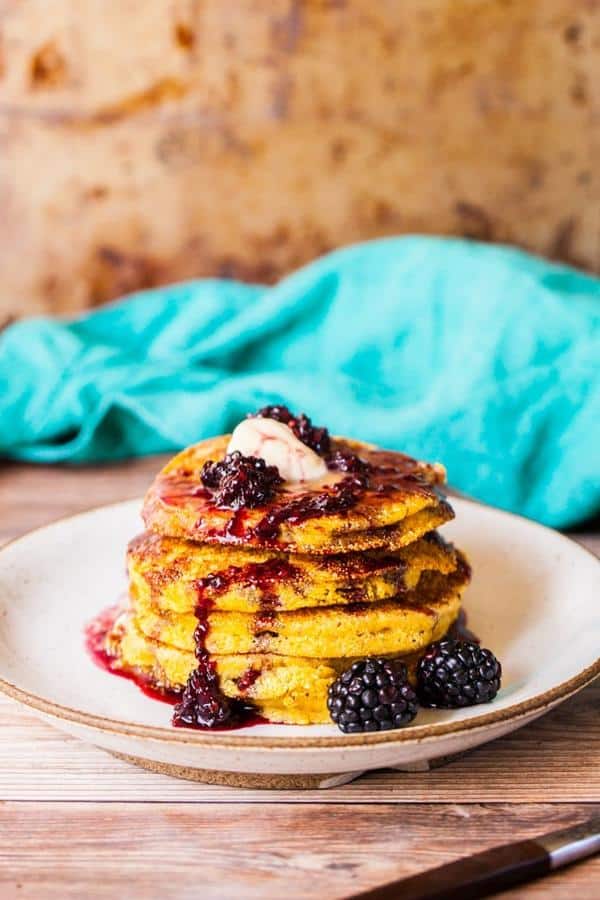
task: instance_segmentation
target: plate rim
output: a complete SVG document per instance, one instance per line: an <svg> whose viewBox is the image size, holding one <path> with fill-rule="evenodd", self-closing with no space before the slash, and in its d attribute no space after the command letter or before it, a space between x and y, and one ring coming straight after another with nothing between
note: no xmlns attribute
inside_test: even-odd
<svg viewBox="0 0 600 900"><path fill-rule="evenodd" d="M197 730L139 724L87 712L60 704L19 687L0 676L0 691L25 706L52 717L103 732L176 744L193 745L208 749L261 749L270 750L345 749L393 744L417 744L427 740L464 733L523 718L545 710L568 698L595 680L600 674L600 655L596 661L565 681L535 696L516 704L462 720L413 726L409 729L396 729L384 732L350 735L288 738L282 737L263 737L224 731L214 733ZM453 498L461 504L487 509L498 515L523 521L529 526L551 534L560 541L568 544L590 557L600 566L600 559L590 550L568 536L524 516L501 509L462 496ZM70 521L101 511L133 504L141 498L131 498L82 510L74 514L62 516L12 539L0 547L0 559L7 549L63 522Z"/></svg>

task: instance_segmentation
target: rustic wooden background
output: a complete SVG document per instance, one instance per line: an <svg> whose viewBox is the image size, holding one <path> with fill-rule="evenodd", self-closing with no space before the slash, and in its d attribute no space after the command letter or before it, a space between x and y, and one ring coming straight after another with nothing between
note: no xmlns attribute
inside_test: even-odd
<svg viewBox="0 0 600 900"><path fill-rule="evenodd" d="M497 844L536 835L581 821L600 810L600 689L599 680L541 720L431 773L413 774L382 771L329 791L265 792L194 784L148 773L60 733L0 695L0 897L4 900L51 900L126 897L131 900L197 898L246 898L303 900L338 897L446 862ZM0 542L62 515L100 504L141 495L161 461L157 457L109 466L74 469L6 464L0 469ZM600 857L500 896L546 900L598 900L600 880ZM578 536L586 545L600 553L599 533Z"/></svg>
<svg viewBox="0 0 600 900"><path fill-rule="evenodd" d="M0 0L0 321L26 313L76 311L134 289L198 275L217 274L267 282L332 247L363 238L406 232L448 233L513 243L600 271L600 3L596 0L427 0L409 3L357 0L170 0L161 4L137 0Z"/></svg>

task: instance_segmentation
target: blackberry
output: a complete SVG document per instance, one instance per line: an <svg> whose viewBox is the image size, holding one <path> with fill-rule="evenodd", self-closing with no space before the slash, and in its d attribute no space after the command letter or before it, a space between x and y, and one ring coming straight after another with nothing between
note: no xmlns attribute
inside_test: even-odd
<svg viewBox="0 0 600 900"><path fill-rule="evenodd" d="M253 414L249 413L248 418L256 417L273 419L287 425L294 417L294 416L287 406L274 404L263 407Z"/></svg>
<svg viewBox="0 0 600 900"><path fill-rule="evenodd" d="M310 418L303 413L297 416L292 413L285 405L270 405L261 408L253 417L250 413L249 417L269 418L280 422L288 426L299 440L303 442L321 456L328 454L330 450L330 438L328 430L323 427L318 427L313 425Z"/></svg>
<svg viewBox="0 0 600 900"><path fill-rule="evenodd" d="M330 437L327 428L321 427L313 426L310 418L303 413L295 419L292 428L297 437L319 455L324 456L330 451Z"/></svg>
<svg viewBox="0 0 600 900"><path fill-rule="evenodd" d="M496 695L500 687L502 671L500 663L491 651L469 641L444 640L431 645L420 660L417 667L417 691L420 703L426 707L457 708L474 705L491 701Z"/></svg>
<svg viewBox="0 0 600 900"><path fill-rule="evenodd" d="M233 453L226 455L221 462L206 461L201 472L201 479L203 484L214 491L214 501L216 506L235 510L245 507L251 508L263 505L272 499L276 490L283 482L276 466L268 466L263 458L243 456L238 450Z"/></svg>
<svg viewBox="0 0 600 900"><path fill-rule="evenodd" d="M407 679L406 666L399 661L377 658L370 658L355 663L338 677L329 687L327 705L332 719L341 731L348 733L370 732L388 730L404 726L414 719L418 707L416 694Z"/></svg>
<svg viewBox="0 0 600 900"><path fill-rule="evenodd" d="M217 488L228 470L228 455L220 462L209 460L204 463L201 472L201 480L205 487L212 489Z"/></svg>
<svg viewBox="0 0 600 900"><path fill-rule="evenodd" d="M200 665L190 675L180 701L175 707L173 717L173 724L177 726L198 727L205 727L210 728L225 725L232 718L232 706L220 691L218 677L214 668L207 660L200 660Z"/></svg>

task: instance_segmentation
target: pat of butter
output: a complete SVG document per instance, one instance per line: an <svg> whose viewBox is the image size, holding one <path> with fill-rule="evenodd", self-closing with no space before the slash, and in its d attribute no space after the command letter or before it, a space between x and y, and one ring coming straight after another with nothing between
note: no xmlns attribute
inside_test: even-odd
<svg viewBox="0 0 600 900"><path fill-rule="evenodd" d="M268 465L276 466L284 480L290 482L300 482L316 480L324 477L328 470L323 460L313 450L298 439L287 425L272 419L253 417L242 421L234 430L227 449L227 454L237 451L247 456L262 457Z"/></svg>

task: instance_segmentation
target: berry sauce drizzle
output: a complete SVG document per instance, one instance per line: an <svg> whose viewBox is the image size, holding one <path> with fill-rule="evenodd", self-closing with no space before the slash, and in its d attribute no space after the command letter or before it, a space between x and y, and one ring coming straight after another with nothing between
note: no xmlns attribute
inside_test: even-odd
<svg viewBox="0 0 600 900"><path fill-rule="evenodd" d="M123 612L122 606L114 605L100 612L85 628L85 647L93 662L104 671L132 682L147 697L176 707L182 700L182 692L158 688L151 683L148 677L137 671L121 667L119 660L106 650L106 637L112 629L118 616ZM260 716L248 705L240 703L236 705L236 716L224 723L210 728L197 724L175 721L175 713L173 719L173 725L193 728L197 730L228 731L251 727L258 724L267 724L267 720ZM245 690L250 688L260 673L252 676L249 669L241 678L247 686Z"/></svg>
<svg viewBox="0 0 600 900"><path fill-rule="evenodd" d="M250 563L243 566L231 566L227 569L207 576L195 582L197 594L196 614L199 623L195 635L197 656L204 658L204 651L210 611L214 608L214 601L216 597L227 592L233 584L257 588L259 592L259 607L254 618L253 629L255 638L268 635L272 627L279 604L276 586L283 581L291 582L299 576L299 569L285 559L270 559L260 563ZM261 669L251 665L237 680L237 686L242 694L247 694L261 674Z"/></svg>
<svg viewBox="0 0 600 900"><path fill-rule="evenodd" d="M206 641L210 628L210 613L214 605L214 600L206 595L206 581L216 576L210 576L197 582L197 599L195 614L198 621L194 634L197 667L190 675L180 701L174 709L172 724L176 727L184 727L205 730L230 730L266 722L266 720L258 715L255 708L245 701L227 698L221 691L216 667L206 647ZM251 682L247 671L242 677L247 691L251 686Z"/></svg>
<svg viewBox="0 0 600 900"><path fill-rule="evenodd" d="M299 572L298 568L285 559L269 559L261 563L250 563L243 566L231 566L227 569L207 576L195 582L199 602L205 602L207 598L213 598L224 593L233 585L251 586L258 588L261 593L261 602L267 602L270 606L276 596L275 585L284 580L290 582L297 578Z"/></svg>
<svg viewBox="0 0 600 900"><path fill-rule="evenodd" d="M286 561L274 559L239 567L233 566L195 581L197 595L195 613L198 623L194 634L197 668L191 673L181 699L174 710L173 725L177 727L210 728L237 728L265 722L265 718L259 717L251 703L243 699L226 698L220 689L218 673L207 649L206 642L210 627L210 613L214 609L215 597L226 592L234 582L256 587L260 590L260 607L255 618L255 634L267 628L274 616L277 603L277 594L273 587L283 579L296 577L297 569ZM261 674L261 669L250 666L237 680L237 687L242 695L247 694ZM242 511L238 511L232 521L238 521Z"/></svg>

